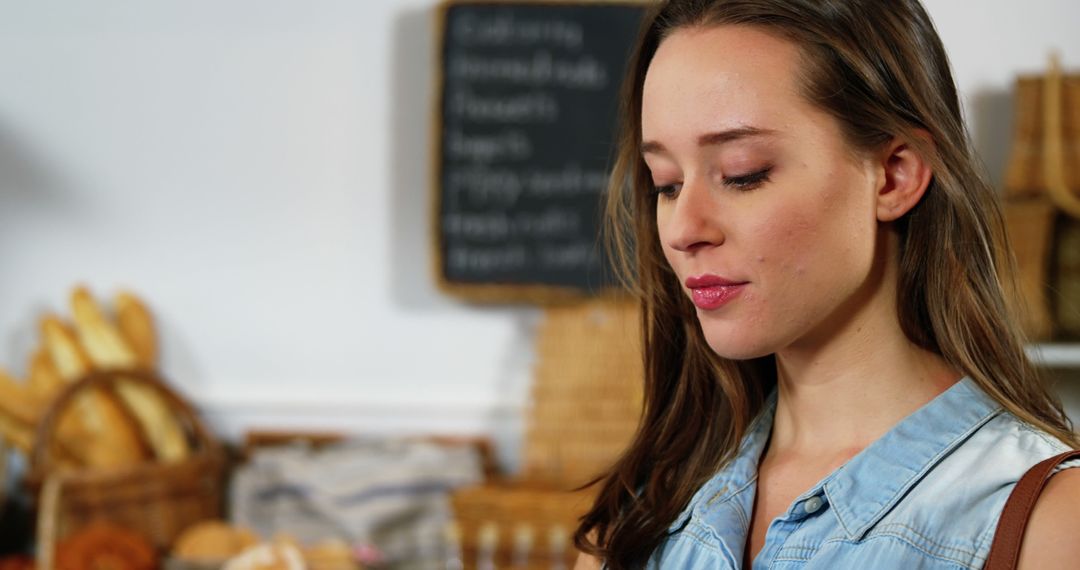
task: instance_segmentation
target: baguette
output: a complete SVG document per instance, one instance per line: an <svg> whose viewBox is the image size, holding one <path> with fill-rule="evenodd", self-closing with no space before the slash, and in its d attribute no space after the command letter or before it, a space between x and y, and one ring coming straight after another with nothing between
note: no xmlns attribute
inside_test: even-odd
<svg viewBox="0 0 1080 570"><path fill-rule="evenodd" d="M43 409L47 407L63 390L66 384L61 377L49 355L47 348L43 346L35 350L31 357L29 365L29 378L27 384L27 389L31 396L43 404ZM54 451L61 448L69 462L78 463L79 457L68 448L59 444L59 442L74 442L78 444L89 441L92 436L84 424L78 410L70 408L63 412L58 420L57 433L59 441L54 447Z"/></svg>
<svg viewBox="0 0 1080 570"><path fill-rule="evenodd" d="M0 368L0 414L3 414L30 429L37 425L43 413L44 408L43 404L32 396L26 387L13 378L4 370Z"/></svg>
<svg viewBox="0 0 1080 570"><path fill-rule="evenodd" d="M0 435L28 457L33 453L35 433L48 402L37 399L30 391L28 387L18 382L0 368ZM62 445L57 442L52 449L63 467L78 466L78 459L67 446ZM81 436L83 432L74 432Z"/></svg>
<svg viewBox="0 0 1080 570"><path fill-rule="evenodd" d="M116 384L116 390L120 398L134 416L156 457L167 462L183 460L189 456L190 450L182 427L167 404L158 393L144 386L122 381ZM94 366L100 368L134 368L140 365L135 352L85 288L79 287L74 290L70 298L79 338Z"/></svg>
<svg viewBox="0 0 1080 570"><path fill-rule="evenodd" d="M3 412L0 412L0 438L4 439L14 447L28 456L32 453L33 445L33 429L25 424L15 419Z"/></svg>
<svg viewBox="0 0 1080 570"><path fill-rule="evenodd" d="M34 424L39 412L29 409L27 398L21 386L4 370L0 368L0 437L2 437L17 449L29 454L32 449Z"/></svg>
<svg viewBox="0 0 1080 570"><path fill-rule="evenodd" d="M147 308L133 293L122 291L114 295L114 306L116 310L117 322L120 332L134 352L138 364L143 368L152 369L156 367L158 355L157 339L155 333L152 316Z"/></svg>
<svg viewBox="0 0 1080 570"><path fill-rule="evenodd" d="M29 374L27 386L30 393L39 401L48 402L59 395L65 384L49 355L48 350L44 347L39 347L31 356L28 368Z"/></svg>
<svg viewBox="0 0 1080 570"><path fill-rule="evenodd" d="M64 382L69 383L75 382L87 374L90 370L90 361L76 340L74 335L64 322L54 315L47 315L41 319L40 325L41 333L47 351L53 363L54 367Z"/></svg>
<svg viewBox="0 0 1080 570"><path fill-rule="evenodd" d="M80 462L90 467L110 469L134 465L143 461L149 455L140 440L139 431L112 395L99 390L82 393L75 399L74 406L85 429L87 442L64 442L77 454ZM67 326L55 316L45 316L41 322L42 335L49 354L61 378L67 383L75 382L85 376L90 370L90 361Z"/></svg>
<svg viewBox="0 0 1080 570"><path fill-rule="evenodd" d="M92 366L102 369L129 369L137 367L138 363L134 352L108 318L86 288L78 287L73 290L70 301L78 339L84 348Z"/></svg>
<svg viewBox="0 0 1080 570"><path fill-rule="evenodd" d="M0 438L4 439L13 447L21 452L27 457L31 457L34 451L35 440L34 442L35 433L34 429L19 422L4 414L0 413ZM69 447L57 442L52 449L55 459L55 465L62 470L73 470L79 468L82 464Z"/></svg>

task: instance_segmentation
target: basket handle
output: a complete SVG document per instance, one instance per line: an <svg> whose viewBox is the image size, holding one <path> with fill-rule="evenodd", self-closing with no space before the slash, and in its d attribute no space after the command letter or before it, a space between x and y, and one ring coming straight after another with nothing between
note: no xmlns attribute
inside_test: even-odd
<svg viewBox="0 0 1080 570"><path fill-rule="evenodd" d="M1064 122L1063 120L1064 94L1065 86L1059 56L1055 51L1050 58L1049 69L1044 86L1043 93L1043 171L1049 197L1056 206L1072 217L1080 219L1080 198L1070 190L1065 174L1065 151L1063 137Z"/></svg>
<svg viewBox="0 0 1080 570"><path fill-rule="evenodd" d="M157 374L148 370L138 369L93 370L77 381L67 386L50 404L37 426L29 469L30 480L43 481L43 476L47 473L48 453L62 414L79 394L97 388L112 391L119 382L131 382L151 389L163 398L170 409L174 412L174 416L194 438L193 442L203 449L213 453L221 453L221 446L205 425L193 407L176 392L169 388Z"/></svg>

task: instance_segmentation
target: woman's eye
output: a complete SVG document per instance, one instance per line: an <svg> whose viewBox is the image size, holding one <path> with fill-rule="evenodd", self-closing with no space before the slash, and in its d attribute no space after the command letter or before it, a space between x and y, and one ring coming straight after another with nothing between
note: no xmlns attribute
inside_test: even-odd
<svg viewBox="0 0 1080 570"><path fill-rule="evenodd" d="M768 182L772 168L771 166L745 175L724 177L722 181L724 185L738 190L747 191L755 189ZM681 190L683 185L682 183L675 183L664 185L654 185L652 193L655 196L662 196L669 199L675 198Z"/></svg>
<svg viewBox="0 0 1080 570"><path fill-rule="evenodd" d="M724 185L742 190L751 190L756 188L768 181L769 175L772 170L772 166L759 171L744 175L739 176L725 177L723 180Z"/></svg>
<svg viewBox="0 0 1080 570"><path fill-rule="evenodd" d="M663 196L666 198L672 198L682 189L682 183L671 184L658 186L654 186L654 195Z"/></svg>

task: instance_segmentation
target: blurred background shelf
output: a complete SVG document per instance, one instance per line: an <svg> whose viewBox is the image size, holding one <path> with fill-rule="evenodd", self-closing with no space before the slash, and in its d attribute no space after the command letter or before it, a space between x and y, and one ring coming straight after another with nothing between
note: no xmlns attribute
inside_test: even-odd
<svg viewBox="0 0 1080 570"><path fill-rule="evenodd" d="M1080 368L1080 343L1042 343L1029 345L1027 349L1029 356L1036 362L1044 366L1052 368Z"/></svg>

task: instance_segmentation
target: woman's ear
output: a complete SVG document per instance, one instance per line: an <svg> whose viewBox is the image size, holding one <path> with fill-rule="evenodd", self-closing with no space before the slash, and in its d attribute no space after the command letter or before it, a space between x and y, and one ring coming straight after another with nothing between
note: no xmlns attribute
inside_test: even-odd
<svg viewBox="0 0 1080 570"><path fill-rule="evenodd" d="M884 176L877 191L877 217L879 221L888 222L897 220L913 208L922 198L933 176L929 163L918 148L905 139L895 138L886 145L880 156L882 161L880 165L884 170ZM921 130L915 133L932 149L933 142L929 133Z"/></svg>

